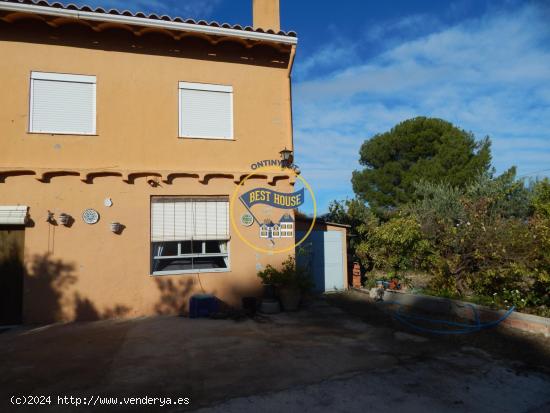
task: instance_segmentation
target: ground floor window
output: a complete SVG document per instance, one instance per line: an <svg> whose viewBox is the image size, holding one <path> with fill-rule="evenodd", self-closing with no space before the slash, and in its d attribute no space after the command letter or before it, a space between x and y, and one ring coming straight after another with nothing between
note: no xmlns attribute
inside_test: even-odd
<svg viewBox="0 0 550 413"><path fill-rule="evenodd" d="M229 270L229 214L228 199L217 197L201 198L179 197L153 197L151 204L151 226L152 274L156 275L192 272L216 272Z"/></svg>

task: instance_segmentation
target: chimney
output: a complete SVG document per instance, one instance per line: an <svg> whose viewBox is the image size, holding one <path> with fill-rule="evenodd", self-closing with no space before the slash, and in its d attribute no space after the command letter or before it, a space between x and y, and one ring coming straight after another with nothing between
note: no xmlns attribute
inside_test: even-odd
<svg viewBox="0 0 550 413"><path fill-rule="evenodd" d="M254 29L261 28L265 30L271 29L277 33L280 31L280 13L279 0L253 0L253 25Z"/></svg>

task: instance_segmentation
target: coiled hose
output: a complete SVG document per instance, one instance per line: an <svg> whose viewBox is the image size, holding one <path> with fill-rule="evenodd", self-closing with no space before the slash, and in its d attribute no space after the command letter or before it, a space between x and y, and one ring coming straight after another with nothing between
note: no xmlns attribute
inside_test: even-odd
<svg viewBox="0 0 550 413"><path fill-rule="evenodd" d="M485 323L481 323L477 308L471 304L466 304L466 306L470 307L472 310L474 318L474 324L469 324L430 318L412 314L404 314L402 311L403 304L395 301L384 301L384 304L397 304L399 309L391 314L394 318L409 327L415 330L426 333L446 335L449 334L466 334L476 332L496 326L510 316L515 309L514 305L502 316L497 320ZM434 324L441 324L455 327L459 327L462 329L457 329L441 330L424 327L417 325L410 321L411 320L421 321Z"/></svg>

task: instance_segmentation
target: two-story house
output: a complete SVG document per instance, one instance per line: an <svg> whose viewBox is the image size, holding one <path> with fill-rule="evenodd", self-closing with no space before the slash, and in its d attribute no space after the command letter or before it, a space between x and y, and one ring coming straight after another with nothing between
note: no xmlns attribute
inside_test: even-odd
<svg viewBox="0 0 550 413"><path fill-rule="evenodd" d="M283 192L292 192L293 177L285 171L257 172L244 182L255 162L280 158L279 151L292 148L291 73L297 40L295 33L279 31L279 0L253 0L253 27L190 20L174 17L28 0L0 0L0 231L0 323L36 322L181 313L193 293L208 292L233 305L243 296L257 293L260 287L257 270L268 264L276 265L287 257L283 254L258 253L234 233L230 211L230 197L240 183L246 188L264 187ZM241 226L239 231L259 237L257 228ZM279 241L283 245L294 245L290 236ZM235 205L235 216L245 211L241 205Z"/></svg>

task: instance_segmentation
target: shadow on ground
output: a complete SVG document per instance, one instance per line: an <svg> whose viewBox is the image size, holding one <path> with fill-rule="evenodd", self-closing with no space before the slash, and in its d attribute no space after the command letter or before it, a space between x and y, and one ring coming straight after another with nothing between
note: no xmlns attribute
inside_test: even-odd
<svg viewBox="0 0 550 413"><path fill-rule="evenodd" d="M491 330L468 337L441 338L411 334L354 292L311 301L303 311L272 316L262 322L195 319L171 316L161 316L131 320L53 325L37 329L18 329L0 334L0 372L0 410L5 412L4 404L12 394L29 394L72 395L82 397L100 395L138 397L190 397L191 406L162 408L163 411L187 411L207 407L213 411L302 411L306 412L363 411L368 408L374 411L479 411L536 411L550 401L550 377L541 365L547 361L543 347L548 341ZM134 410L155 411L150 405ZM57 411L57 405L40 410Z"/></svg>
<svg viewBox="0 0 550 413"><path fill-rule="evenodd" d="M425 333L420 333L402 324L392 317L392 311L383 303L377 303L367 298L365 294L350 292L345 294L335 294L326 296L327 302L353 315L374 326L386 327L390 326L396 330L419 335L430 339L434 344L442 347L459 348L466 345L478 347L494 355L523 363L526 368L537 370L550 374L550 340L540 335L525 333L513 329L497 327L468 334L437 335ZM443 319L446 317L439 315L432 315L433 318Z"/></svg>

